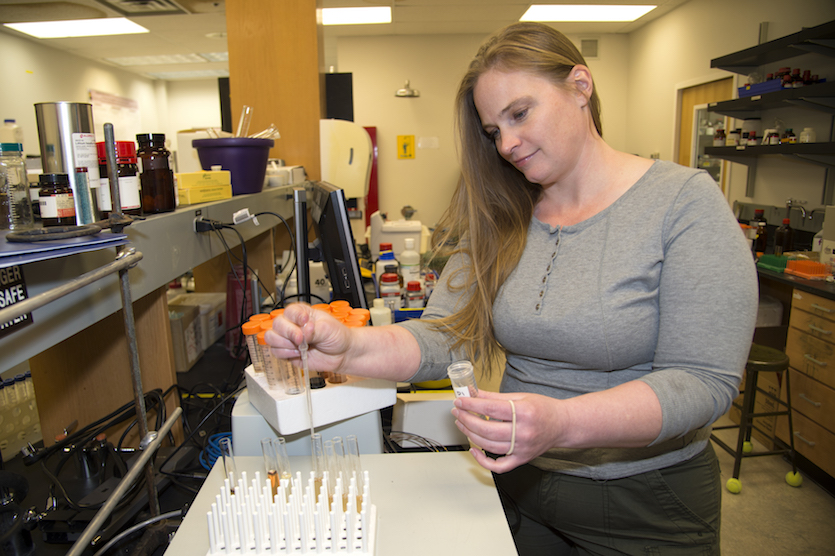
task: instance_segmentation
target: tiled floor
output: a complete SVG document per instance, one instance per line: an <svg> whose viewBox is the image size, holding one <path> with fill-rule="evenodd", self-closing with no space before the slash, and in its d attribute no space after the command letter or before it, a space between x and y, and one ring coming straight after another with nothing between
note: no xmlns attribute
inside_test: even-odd
<svg viewBox="0 0 835 556"><path fill-rule="evenodd" d="M835 498L806 477L801 487L794 488L785 483L785 476L791 469L791 465L780 456L742 459L740 475L743 490L738 494L732 494L723 488L727 480L732 477L734 459L729 453L714 444L721 468L723 489L721 546L723 556L775 556L828 555L835 554ZM725 442L735 442L736 430L719 431ZM754 439L755 449L762 448Z"/></svg>

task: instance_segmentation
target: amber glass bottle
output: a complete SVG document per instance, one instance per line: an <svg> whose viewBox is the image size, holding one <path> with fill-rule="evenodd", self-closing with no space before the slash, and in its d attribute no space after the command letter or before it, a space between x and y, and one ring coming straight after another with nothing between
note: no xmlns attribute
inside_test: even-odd
<svg viewBox="0 0 835 556"><path fill-rule="evenodd" d="M165 147L165 134L137 134L137 140L139 147L137 153L141 170L142 209L145 214L154 214L174 211L176 207L173 173L169 166L169 159L170 153Z"/></svg>

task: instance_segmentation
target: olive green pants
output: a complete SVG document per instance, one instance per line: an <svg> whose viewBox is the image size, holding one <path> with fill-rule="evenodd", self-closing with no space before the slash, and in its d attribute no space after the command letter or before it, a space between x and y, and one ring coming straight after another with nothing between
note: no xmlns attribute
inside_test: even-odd
<svg viewBox="0 0 835 556"><path fill-rule="evenodd" d="M709 442L707 448L700 454L685 462L666 468L620 479L599 481L543 471L528 464L505 474L494 474L502 502L520 556L605 555L716 555L720 553L719 544L721 497L719 463Z"/></svg>

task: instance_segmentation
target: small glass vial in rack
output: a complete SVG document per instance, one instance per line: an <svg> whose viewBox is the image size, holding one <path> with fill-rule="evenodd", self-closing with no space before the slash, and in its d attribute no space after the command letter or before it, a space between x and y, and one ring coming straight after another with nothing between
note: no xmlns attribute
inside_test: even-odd
<svg viewBox="0 0 835 556"><path fill-rule="evenodd" d="M450 380L456 397L478 397L478 389L475 378L473 366L470 361L458 361L448 366L447 371Z"/></svg>

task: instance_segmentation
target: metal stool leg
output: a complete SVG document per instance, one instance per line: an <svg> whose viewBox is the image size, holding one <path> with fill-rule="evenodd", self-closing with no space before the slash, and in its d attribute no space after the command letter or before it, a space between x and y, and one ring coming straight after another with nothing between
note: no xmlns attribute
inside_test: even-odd
<svg viewBox="0 0 835 556"><path fill-rule="evenodd" d="M739 477L744 444L746 441L750 441L751 432L753 425L753 419L750 415L754 412L757 384L758 371L746 370L746 380L741 411L740 424L734 463L733 478L738 479Z"/></svg>
<svg viewBox="0 0 835 556"><path fill-rule="evenodd" d="M783 374L786 386L786 405L788 420L788 431L790 450L790 456L792 467L792 471L786 475L786 481L790 486L799 487L802 483L802 476L798 473L796 463L796 455L794 437L793 419L792 414L790 376L790 370L786 369Z"/></svg>

